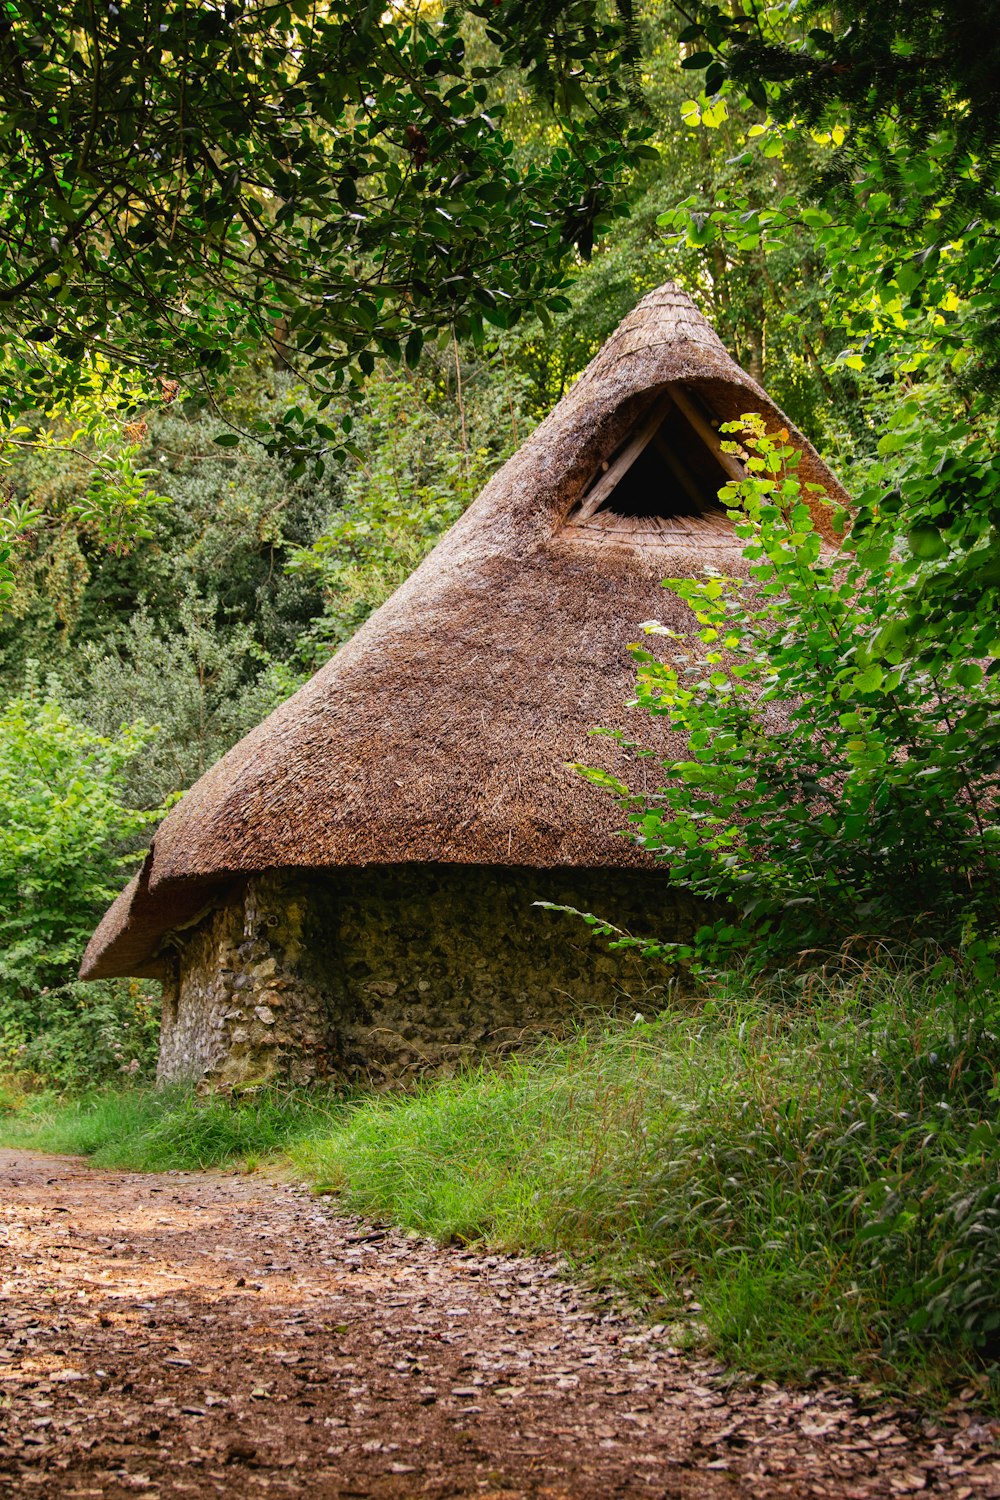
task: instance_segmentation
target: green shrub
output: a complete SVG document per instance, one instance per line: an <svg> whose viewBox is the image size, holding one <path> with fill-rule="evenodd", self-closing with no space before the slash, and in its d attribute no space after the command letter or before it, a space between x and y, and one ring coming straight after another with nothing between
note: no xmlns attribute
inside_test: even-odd
<svg viewBox="0 0 1000 1500"><path fill-rule="evenodd" d="M357 449L357 461L343 473L340 501L311 545L292 548L285 570L321 591L325 611L300 638L300 654L313 665L321 665L412 572L473 499L494 470L531 426L522 414L519 423L506 373L502 382L488 357L463 358L457 350L427 358L420 371L387 369L371 380L353 416L352 441Z"/></svg>
<svg viewBox="0 0 1000 1500"><path fill-rule="evenodd" d="M767 435L761 420L751 415L728 427L743 432L749 478L724 488L749 565L749 582L708 571L701 579L669 579L665 585L690 607L698 628L689 635L649 621L645 629L672 642L667 661L638 646L638 703L688 740L684 758L661 762L667 779L652 792L632 793L624 783L596 769L582 773L621 799L635 839L670 865L671 879L703 897L726 902L737 917L702 934L707 945L745 947L763 960L867 938L886 938L899 945L966 939L984 977L994 971L989 934L1000 915L1000 709L996 699L1000 630L989 644L987 661L970 659L970 639L959 633L928 660L919 630L911 640L915 561L895 557L885 539L850 538L845 549L825 549L808 502L817 486L801 486L795 471L800 457L783 433Z"/></svg>
<svg viewBox="0 0 1000 1500"><path fill-rule="evenodd" d="M123 726L115 737L101 736L75 722L53 698L39 694L11 700L0 714L0 956L0 1061L63 1082L106 1076L121 1068L135 1072L148 1062L156 1026L155 986L125 982L82 985L74 976L96 921L122 884L126 867L134 866L137 843L163 810L141 811L127 806L122 794L128 768L152 735L145 726Z"/></svg>

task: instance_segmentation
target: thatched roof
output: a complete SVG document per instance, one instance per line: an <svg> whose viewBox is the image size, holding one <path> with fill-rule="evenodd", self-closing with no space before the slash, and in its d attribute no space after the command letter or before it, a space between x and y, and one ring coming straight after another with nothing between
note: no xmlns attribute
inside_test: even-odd
<svg viewBox="0 0 1000 1500"><path fill-rule="evenodd" d="M587 736L593 725L620 727L652 744L663 731L627 705L635 676L626 645L650 616L681 626L688 611L660 587L664 576L692 576L713 560L735 571L741 562L730 525L709 496L725 478L710 425L754 410L788 431L803 453L802 475L847 499L807 441L733 360L684 292L669 284L643 298L561 401L408 580L320 672L201 778L158 829L142 872L114 903L90 943L81 972L87 977L156 972L156 950L165 933L191 921L232 878L267 869L435 862L545 867L642 865L648 857L615 833L622 819L616 805L565 768L574 759L621 769L621 751L610 741ZM674 499L647 505L643 498L658 483Z"/></svg>

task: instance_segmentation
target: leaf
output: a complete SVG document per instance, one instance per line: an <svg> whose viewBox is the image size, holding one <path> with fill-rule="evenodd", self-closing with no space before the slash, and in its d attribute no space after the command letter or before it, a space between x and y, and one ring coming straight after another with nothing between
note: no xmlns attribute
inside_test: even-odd
<svg viewBox="0 0 1000 1500"><path fill-rule="evenodd" d="M877 663L873 663L854 675L851 684L854 691L864 694L875 692L882 686L883 678L883 670Z"/></svg>
<svg viewBox="0 0 1000 1500"><path fill-rule="evenodd" d="M922 523L911 528L907 534L908 545L915 556L923 560L934 560L948 553L948 546L937 527L929 523Z"/></svg>
<svg viewBox="0 0 1000 1500"><path fill-rule="evenodd" d="M414 329L407 338L405 349L405 362L408 367L413 368L418 367L424 339L421 329Z"/></svg>
<svg viewBox="0 0 1000 1500"><path fill-rule="evenodd" d="M747 96L755 106L762 110L768 107L767 91L763 81L756 79L751 79L744 85Z"/></svg>

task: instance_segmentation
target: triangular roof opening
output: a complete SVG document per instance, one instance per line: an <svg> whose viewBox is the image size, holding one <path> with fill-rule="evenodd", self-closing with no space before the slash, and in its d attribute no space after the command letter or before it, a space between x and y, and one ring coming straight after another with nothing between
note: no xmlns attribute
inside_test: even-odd
<svg viewBox="0 0 1000 1500"><path fill-rule="evenodd" d="M634 669L623 644L636 623L664 610L663 576L698 577L714 558L741 571L738 539L715 495L737 460L721 453L716 423L755 410L774 428L786 428L801 457L800 476L846 506L850 499L813 449L760 387L739 369L685 293L671 283L649 294L419 568L310 681L210 769L157 829L143 872L113 904L89 946L83 970L91 978L162 973L172 936L212 903L225 904L235 883L263 871L500 866L529 870L610 869L638 864L647 856L617 835L621 813L613 799L586 795L562 766L598 753L587 736L595 722L629 727L624 704L634 690ZM619 748L608 740L605 770L620 774ZM830 532L824 509L810 501L821 534ZM663 754L675 754L663 724Z"/></svg>
<svg viewBox="0 0 1000 1500"><path fill-rule="evenodd" d="M657 393L653 403L591 480L568 515L566 525L587 532L613 532L662 542L703 533L732 534L732 526L717 493L727 481L745 478L745 471L736 456L724 452L711 415L694 392L677 383Z"/></svg>

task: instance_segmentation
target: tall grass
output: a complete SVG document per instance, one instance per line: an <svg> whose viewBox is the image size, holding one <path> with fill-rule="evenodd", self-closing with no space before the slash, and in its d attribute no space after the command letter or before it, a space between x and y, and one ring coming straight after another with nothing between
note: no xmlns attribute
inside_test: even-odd
<svg viewBox="0 0 1000 1500"><path fill-rule="evenodd" d="M2 1142L89 1153L104 1164L142 1168L199 1166L284 1152L298 1174L354 1211L386 1217L440 1239L563 1252L589 1277L625 1293L733 1363L771 1374L802 1374L809 1367L929 1380L993 1369L1000 1354L1000 1128L997 1124L1000 994L967 981L879 969L834 978L776 982L764 993L732 979L686 1010L594 1032L403 1095L346 1100L299 1092L236 1102L137 1092L61 1104L35 1101L0 1124Z"/></svg>
<svg viewBox="0 0 1000 1500"><path fill-rule="evenodd" d="M688 1319L725 1358L771 1372L925 1362L944 1351L994 1356L1000 1299L1000 1143L995 1125L1000 1001L954 985L878 971L754 995L734 983L690 1014L676 1014L606 1032L428 1088L416 1096L366 1101L331 1132L304 1138L291 1152L301 1172L360 1212L386 1214L429 1235L528 1249L558 1249L672 1319Z"/></svg>
<svg viewBox="0 0 1000 1500"><path fill-rule="evenodd" d="M139 1171L194 1170L231 1164L249 1167L286 1149L301 1136L334 1127L346 1110L344 1102L321 1092L262 1090L235 1100L214 1096L200 1098L187 1089L99 1089L74 1098L51 1094L23 1094L10 1082L0 1090L0 1145L90 1157L98 1165Z"/></svg>

